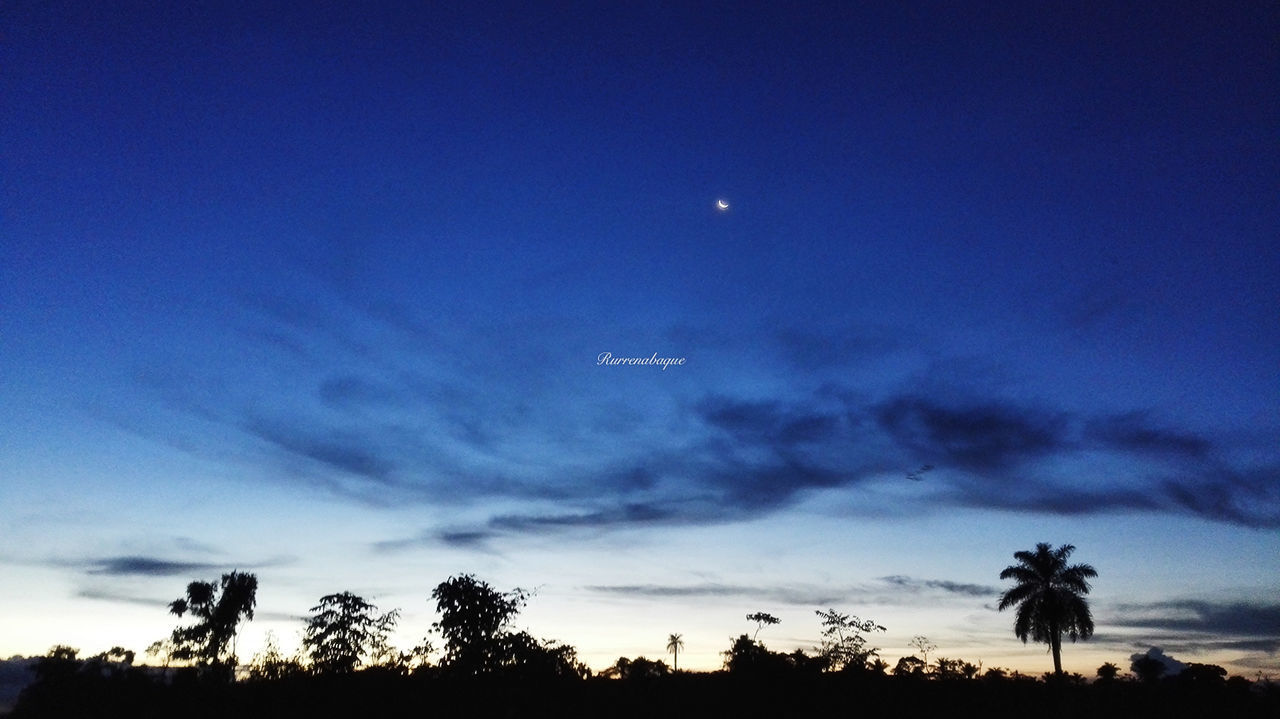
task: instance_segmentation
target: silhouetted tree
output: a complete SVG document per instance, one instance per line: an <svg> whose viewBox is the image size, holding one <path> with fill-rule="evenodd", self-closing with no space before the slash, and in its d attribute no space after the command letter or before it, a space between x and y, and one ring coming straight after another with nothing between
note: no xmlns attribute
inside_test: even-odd
<svg viewBox="0 0 1280 719"><path fill-rule="evenodd" d="M199 666L221 665L225 662L233 667L236 660L233 643L241 618L252 620L256 600L257 580L254 574L234 571L222 576L219 584L198 581L188 584L185 598L179 598L169 605L170 612L178 616L189 613L198 621L191 626L175 628L171 636L170 656L177 660L193 661Z"/></svg>
<svg viewBox="0 0 1280 719"><path fill-rule="evenodd" d="M1098 679L1105 682L1114 681L1117 677L1119 673L1119 667L1111 662L1107 662L1096 669L1096 675Z"/></svg>
<svg viewBox="0 0 1280 719"><path fill-rule="evenodd" d="M761 628L766 625L776 625L780 623L780 619L766 612L757 612L746 616L746 620L755 622L757 625L756 631L753 635L752 640L756 639Z"/></svg>
<svg viewBox="0 0 1280 719"><path fill-rule="evenodd" d="M878 655L879 649L868 645L863 633L875 631L886 631L886 628L872 621L841 613L833 609L825 611L818 610L814 612L822 619L822 644L818 649L821 656L826 660L829 670L836 671L844 669L865 669L869 659Z"/></svg>
<svg viewBox="0 0 1280 719"><path fill-rule="evenodd" d="M942 657L938 657L935 661L933 671L936 678L943 680L957 679L964 675L964 661L957 659L951 659Z"/></svg>
<svg viewBox="0 0 1280 719"><path fill-rule="evenodd" d="M274 633L268 630L263 649L251 659L249 670L249 678L256 680L272 681L302 674L304 670L302 664L297 657L286 657L280 650Z"/></svg>
<svg viewBox="0 0 1280 719"><path fill-rule="evenodd" d="M112 678L111 677L126 675L132 667L136 655L134 651L125 649L119 646L114 646L110 649L93 656L85 661L82 670L100 677Z"/></svg>
<svg viewBox="0 0 1280 719"><path fill-rule="evenodd" d="M1065 634L1073 641L1090 638L1095 628L1088 605L1082 596L1091 590L1087 579L1098 576L1096 570L1088 564L1067 565L1067 559L1075 549L1073 545L1063 545L1054 551L1048 543L1038 543L1034 552L1020 551L1013 554L1018 564L1008 566L1000 574L1000 579L1013 579L1017 584L1002 594L998 607L1001 611L1011 606L1017 606L1014 633L1025 643L1029 638L1049 644L1054 662L1054 675L1061 677L1061 638Z"/></svg>
<svg viewBox="0 0 1280 719"><path fill-rule="evenodd" d="M682 639L682 634L678 633L673 633L669 635L666 647L667 651L673 654L673 671L678 672L678 652L684 648L684 643Z"/></svg>
<svg viewBox="0 0 1280 719"><path fill-rule="evenodd" d="M78 659L79 649L64 645L56 645L51 647L47 654L36 661L32 668L37 681L54 681L74 675L80 668L82 662Z"/></svg>
<svg viewBox="0 0 1280 719"><path fill-rule="evenodd" d="M723 652L725 669L734 674L755 675L777 675L786 672L794 665L788 655L776 653L769 650L761 643L754 640L746 634L742 634L734 640L729 650Z"/></svg>
<svg viewBox="0 0 1280 719"><path fill-rule="evenodd" d="M806 674L819 674L827 668L825 659L819 656L810 656L800 649L796 649L792 653L785 655L792 668L798 672ZM883 674L888 665L877 658L867 667L873 672Z"/></svg>
<svg viewBox="0 0 1280 719"><path fill-rule="evenodd" d="M501 633L496 640L501 650L494 670L523 678L542 679L565 678L587 678L590 674L590 669L577 660L576 648L549 640L538 640L526 631L511 633Z"/></svg>
<svg viewBox="0 0 1280 719"><path fill-rule="evenodd" d="M983 675L983 679L990 681L1000 681L1008 678L1008 674L1005 669L997 667L991 667Z"/></svg>
<svg viewBox="0 0 1280 719"><path fill-rule="evenodd" d="M168 668L171 661L174 657L175 646L171 640L167 638L166 639L158 640L149 645L145 651L145 655L160 658L163 662L163 667Z"/></svg>
<svg viewBox="0 0 1280 719"><path fill-rule="evenodd" d="M917 648L920 652L922 660L927 668L928 665L928 653L938 647L930 642L926 636L922 635L915 635L909 643L909 646Z"/></svg>
<svg viewBox="0 0 1280 719"><path fill-rule="evenodd" d="M325 596L310 610L313 614L304 630L303 645L308 652L315 671L322 674L342 674L354 672L369 657L376 663L396 658L388 643L388 638L398 619L398 609L379 615L376 606L349 591Z"/></svg>
<svg viewBox="0 0 1280 719"><path fill-rule="evenodd" d="M615 678L625 680L637 680L654 679L667 676L673 671L662 660L654 661L641 656L634 659L630 659L626 657L621 657L610 667L602 672L601 676L608 678Z"/></svg>
<svg viewBox="0 0 1280 719"><path fill-rule="evenodd" d="M920 658L913 655L909 655L900 658L893 670L894 676L904 676L919 677L924 676L926 665Z"/></svg>
<svg viewBox="0 0 1280 719"><path fill-rule="evenodd" d="M527 601L527 593L519 589L504 593L468 574L451 577L437 586L430 595L435 599L440 619L432 625L446 639L443 667L451 672L467 675L491 674L499 670L503 663L504 648L501 641L506 627Z"/></svg>
<svg viewBox="0 0 1280 719"><path fill-rule="evenodd" d="M1219 665L1196 663L1190 663L1176 676L1179 681L1213 685L1225 683L1227 676L1227 670Z"/></svg>
<svg viewBox="0 0 1280 719"><path fill-rule="evenodd" d="M431 595L436 601L440 619L432 625L446 640L443 668L452 673L470 676L488 675L503 673L531 676L586 677L590 671L577 660L576 651L572 646L537 640L526 632L512 633L507 629L511 621L527 601L528 593L519 589L504 593L470 575L456 575L438 585Z"/></svg>

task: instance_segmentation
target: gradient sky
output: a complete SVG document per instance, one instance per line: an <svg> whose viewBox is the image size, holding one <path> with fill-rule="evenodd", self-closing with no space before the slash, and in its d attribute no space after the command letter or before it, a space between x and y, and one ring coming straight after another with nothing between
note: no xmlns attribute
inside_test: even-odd
<svg viewBox="0 0 1280 719"><path fill-rule="evenodd" d="M1280 672L1280 144L1280 11L1274 3L733 3L210 3L4 2L0 18L0 654L38 654L61 642L95 653L117 644L141 650L175 626L164 607L190 582L237 568L260 576L258 616L241 634L245 660L270 629L291 650L310 606L323 594L350 590L403 613L401 643L408 648L432 622L431 587L458 571L537 591L519 625L573 645L598 670L622 655L663 658L667 633L684 633L683 667L712 669L755 610L783 619L759 635L772 649L812 648L820 632L814 610L832 606L888 626L874 641L891 664L922 633L945 655L1038 673L1052 667L1044 646L1020 644L995 604L1013 551L1069 542L1096 569L1094 640L1063 649L1066 669L1086 673L1156 645L1183 660L1220 662L1238 673ZM601 355L686 358L682 366L597 366Z"/></svg>

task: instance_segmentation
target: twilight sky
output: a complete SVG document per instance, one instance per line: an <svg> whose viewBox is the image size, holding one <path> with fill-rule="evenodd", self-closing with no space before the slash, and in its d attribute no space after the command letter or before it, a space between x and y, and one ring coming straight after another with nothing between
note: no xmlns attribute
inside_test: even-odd
<svg viewBox="0 0 1280 719"><path fill-rule="evenodd" d="M1095 640L1063 649L1066 669L1085 673L1156 645L1186 661L1220 662L1238 673L1280 672L1280 193L1280 12L1274 3L862 3L352 3L4 3L0 18L0 655L40 653L61 642L95 653L116 644L141 650L175 626L164 607L190 582L237 568L260 576L259 617L244 630L239 654L247 660L269 629L292 649L308 609L323 594L348 589L401 612L405 648L429 628L431 587L455 572L537 590L520 626L575 645L596 670L622 655L661 658L669 632L685 634L681 667L712 668L755 610L783 619L759 635L773 649L811 648L819 640L815 609L834 607L888 626L874 641L891 664L922 633L945 655L1038 673L1052 667L1044 646L1021 644L994 605L1013 551L1069 542L1095 568ZM601 356L685 358L681 366L598 365Z"/></svg>

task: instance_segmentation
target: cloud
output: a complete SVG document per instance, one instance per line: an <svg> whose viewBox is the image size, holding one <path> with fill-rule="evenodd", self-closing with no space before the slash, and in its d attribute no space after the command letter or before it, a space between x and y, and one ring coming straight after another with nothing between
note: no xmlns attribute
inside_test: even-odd
<svg viewBox="0 0 1280 719"><path fill-rule="evenodd" d="M318 396L325 405L337 409L348 410L366 406L399 406L402 402L401 395L392 387L382 383L370 381L362 377L350 374L345 374L324 380L318 390Z"/></svg>
<svg viewBox="0 0 1280 719"><path fill-rule="evenodd" d="M261 568L287 565L297 561L291 556L280 556L256 562L235 563L231 562L181 561L138 555L119 556L96 558L48 560L48 564L65 567L82 568L90 575L103 576L145 576L156 577L179 576L196 576L225 573L238 567ZM203 552L211 553L215 551L202 545L196 545ZM185 540L179 539L177 544L186 544Z"/></svg>
<svg viewBox="0 0 1280 719"><path fill-rule="evenodd" d="M1194 470L1174 479L1165 480L1160 487L1165 495L1176 506L1197 515L1223 522L1258 528L1280 527L1280 465L1239 471L1223 467L1211 466Z"/></svg>
<svg viewBox="0 0 1280 719"><path fill-rule="evenodd" d="M922 461L954 465L973 470L1002 469L1026 460L1047 455L1065 447L1064 432L1066 423L1064 415L993 403L963 407L949 407L921 397L902 396L883 403L874 409L875 417L881 428L902 447L909 450Z"/></svg>
<svg viewBox="0 0 1280 719"><path fill-rule="evenodd" d="M318 463L323 466L380 483L387 483L396 464L384 455L371 439L355 431L316 430L304 427L299 423L286 423L252 418L244 424L244 429L250 434L261 439L291 455Z"/></svg>
<svg viewBox="0 0 1280 719"><path fill-rule="evenodd" d="M140 556L124 556L99 559L90 562L89 574L121 576L128 575L159 576L188 575L217 570L221 565L199 562L172 561Z"/></svg>
<svg viewBox="0 0 1280 719"><path fill-rule="evenodd" d="M810 606L833 606L855 602L866 604L898 604L904 601L904 593L913 597L928 592L937 591L962 597L993 597L999 593L999 588L932 579L920 579L903 576L889 576L876 580L882 583L837 588L796 585L778 586L730 584L711 582L683 585L647 584L621 585L594 585L585 587L588 591L635 597L666 598L709 597L740 597L757 601L771 601L783 604Z"/></svg>
<svg viewBox="0 0 1280 719"><path fill-rule="evenodd" d="M1136 510L1154 510L1163 507L1159 494L1148 490L1119 488L1109 489L1094 489L1084 486L1066 486L1049 482L1023 481L1011 486L1006 483L985 482L967 479L960 482L964 489L954 494L952 500L956 505L977 508L992 508L1070 516L1094 515Z"/></svg>
<svg viewBox="0 0 1280 719"><path fill-rule="evenodd" d="M649 584L627 585L589 585L583 588L592 592L630 597L658 598L723 597L739 597L746 600L805 606L827 606L841 603L848 598L843 592L820 588L794 587L771 587L709 583L688 585L663 585Z"/></svg>
<svg viewBox="0 0 1280 719"><path fill-rule="evenodd" d="M543 528L572 527L595 527L607 525L626 525L659 523L672 518L674 513L668 509L649 503L629 503L613 509L580 513L537 515L504 515L492 518L489 525L495 529L519 531L536 531Z"/></svg>
<svg viewBox="0 0 1280 719"><path fill-rule="evenodd" d="M877 326L861 327L847 327L837 331L826 331L786 327L775 330L774 340L786 360L795 366L804 369L823 369L854 364L871 359L883 357L902 350L905 346L902 329Z"/></svg>
<svg viewBox="0 0 1280 719"><path fill-rule="evenodd" d="M1124 604L1117 607L1122 616L1112 618L1108 623L1121 626L1138 627L1174 632L1200 632L1217 635L1232 635L1259 638L1280 638L1280 604L1253 602L1213 602L1201 600L1177 600L1175 601L1141 604Z"/></svg>
<svg viewBox="0 0 1280 719"><path fill-rule="evenodd" d="M457 537L431 536L454 546L472 546L507 535L554 533L579 529L717 523L766 515L791 505L808 493L897 480L924 462L937 468L911 487L917 502L878 507L871 498L860 507L865 512L929 512L957 506L1079 516L1119 512L1181 512L1247 526L1280 526L1280 499L1265 472L1249 474L1227 469L1208 456L1209 442L1194 441L1192 433L1151 429L1144 414L1111 416L1098 420L991 400L977 403L927 401L908 393L874 403L858 402L856 393L840 387L828 386L792 399L747 400L711 393L690 406L696 425L685 432L682 451L660 447L597 469L577 467L557 475L555 483L512 479L492 493L578 505L579 509L497 515L474 526L453 529ZM1129 474L1118 484L1109 476L1084 476L1059 469L1081 453L1106 456L1119 473L1147 463L1154 476ZM459 486L460 492L479 496L477 487Z"/></svg>
<svg viewBox="0 0 1280 719"><path fill-rule="evenodd" d="M841 430L839 415L814 411L803 406L786 406L776 401L742 401L712 394L696 405L695 412L701 420L709 426L721 430L737 440L772 441L781 446L830 440Z"/></svg>
<svg viewBox="0 0 1280 719"><path fill-rule="evenodd" d="M165 611L171 602L178 597L176 591L174 597L170 599L161 599L128 594L100 588L83 588L74 593L77 597L94 600L137 605ZM255 617L262 620L293 622L308 619L302 615L272 611L255 611Z"/></svg>
<svg viewBox="0 0 1280 719"><path fill-rule="evenodd" d="M960 583L944 580L920 579L898 575L879 578L884 582L899 588L910 591L917 592L923 589L937 589L945 592L967 596L982 597L990 597L1000 594L1001 590L994 586Z"/></svg>
<svg viewBox="0 0 1280 719"><path fill-rule="evenodd" d="M130 604L155 608L164 608L172 601L126 594L98 588L84 588L77 591L75 596L88 599Z"/></svg>
<svg viewBox="0 0 1280 719"><path fill-rule="evenodd" d="M1206 438L1191 433L1159 428L1151 425L1145 412L1131 412L1124 414L1088 420L1085 427L1085 436L1103 446L1128 451L1161 454L1172 454L1198 458L1206 456L1213 448L1212 442Z"/></svg>
<svg viewBox="0 0 1280 719"><path fill-rule="evenodd" d="M1176 676L1186 669L1186 664L1173 658L1165 653L1160 647L1152 647L1144 653L1136 653L1130 656L1131 663L1143 658L1153 659L1164 666L1163 676L1167 677Z"/></svg>
<svg viewBox="0 0 1280 719"><path fill-rule="evenodd" d="M728 522L779 512L816 493L895 482L923 464L935 467L910 489L912 501L879 502L868 492L855 511L870 515L932 513L959 506L1076 516L1131 511L1180 513L1249 527L1280 527L1280 471L1274 455L1253 466L1231 461L1220 438L1163 421L1146 409L1094 415L992 394L966 399L962 379L914 378L895 388L868 389L849 377L835 382L797 360L793 383L689 382L690 372L668 381L669 394L635 393L628 374L581 374L569 382L545 346L506 327L467 328L416 315L411 309L336 297L330 289L306 300L283 297L252 298L248 307L256 323L308 350L303 364L292 354L274 365L273 386L285 387L269 407L233 378L169 382L163 401L220 430L215 432L152 430L163 442L184 433L189 451L210 453L208 436L234 444L220 455L262 463L266 474L377 507L431 501L481 507L491 500L540 501L538 511L501 511L468 527L426 528L417 539L380 543L381 550L430 543L476 547L504 536L601 528ZM820 352L833 334L788 326L770 333L756 358L790 352L798 358ZM901 349L890 331L852 331L845 350L850 357L883 358ZM723 355L752 341L747 332L715 329L706 341ZM499 346L506 360L499 369L490 354ZM280 355L273 343L258 349Z"/></svg>

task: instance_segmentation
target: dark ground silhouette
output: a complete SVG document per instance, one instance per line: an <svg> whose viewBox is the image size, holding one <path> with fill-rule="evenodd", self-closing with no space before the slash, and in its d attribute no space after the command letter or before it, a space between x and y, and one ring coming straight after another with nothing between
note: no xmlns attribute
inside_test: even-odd
<svg viewBox="0 0 1280 719"><path fill-rule="evenodd" d="M516 676L471 678L449 677L430 670L407 677L375 669L341 675L314 675L234 683L200 679L193 670L179 671L168 683L139 667L112 674L85 672L43 677L24 691L12 717L129 717L134 719L256 717L315 719L396 716L536 717L894 717L1062 718L1109 717L1167 719L1213 717L1272 719L1280 714L1280 691L1243 682L1188 681L1076 683L1025 679L945 680L845 673L740 676L726 672L677 674L647 679L529 679Z"/></svg>

